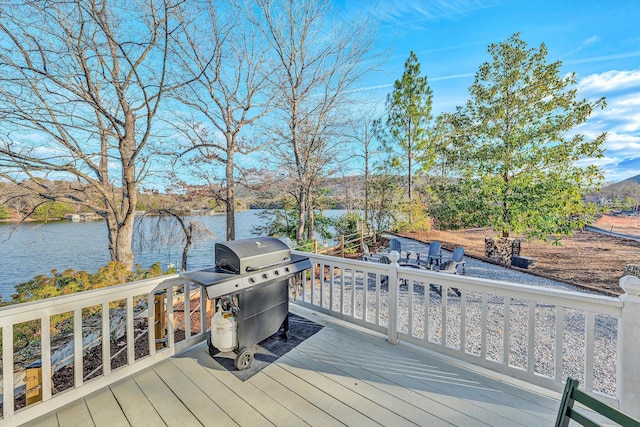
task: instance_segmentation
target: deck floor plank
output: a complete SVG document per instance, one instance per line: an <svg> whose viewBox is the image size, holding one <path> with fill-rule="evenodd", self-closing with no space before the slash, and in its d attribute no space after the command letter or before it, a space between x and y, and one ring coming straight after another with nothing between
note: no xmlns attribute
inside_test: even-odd
<svg viewBox="0 0 640 427"><path fill-rule="evenodd" d="M341 394L339 388L339 384L333 384L335 394L331 392L331 387L324 389L315 382L321 382L321 376L316 373L312 373L304 378L297 375L301 370L287 369L282 367L280 362L271 364L265 371L265 374L297 394L312 402L326 413L334 417L339 421L345 424L351 424L361 426L380 426L381 423L344 402L342 398L350 399L345 393Z"/></svg>
<svg viewBox="0 0 640 427"><path fill-rule="evenodd" d="M219 426L237 426L238 424L213 400L208 396L181 371L170 359L153 367L153 371L162 379L175 395L182 403L203 425L212 427ZM222 393L219 397L226 397Z"/></svg>
<svg viewBox="0 0 640 427"><path fill-rule="evenodd" d="M56 413L48 413L37 418L28 423L29 427L58 427L59 425Z"/></svg>
<svg viewBox="0 0 640 427"><path fill-rule="evenodd" d="M66 406L57 412L57 419L60 426L69 427L94 427L94 423L91 416L84 399L80 399Z"/></svg>
<svg viewBox="0 0 640 427"><path fill-rule="evenodd" d="M346 405L382 425L407 426L416 426L418 423L412 422L398 413L390 410L383 405L379 405L372 400L363 396L358 390L365 385L351 378L351 383L352 387L346 386L340 380L340 376L322 372L322 367L319 365L315 365L306 358L300 361L296 358L299 354L284 355L278 362L278 365L292 374L317 387L324 392L331 395ZM386 393L379 392L381 395Z"/></svg>
<svg viewBox="0 0 640 427"><path fill-rule="evenodd" d="M266 425L270 424L285 426L299 426L307 424L292 411L288 405L283 405L259 388L247 381L243 382L217 364L209 355L205 346L196 346L183 354L176 357L176 361L184 358L193 360L193 370L189 373L194 375L205 384L208 390L213 390L216 395L220 396L219 390L226 387L230 396L237 397L239 401L232 399L234 405L240 405L244 402L269 422L255 422L250 418L247 423L241 421L239 417L251 415L249 411L245 411L242 405L237 409L244 412L237 417L233 417L242 425ZM224 399L219 405L223 406L228 399Z"/></svg>
<svg viewBox="0 0 640 427"><path fill-rule="evenodd" d="M96 427L126 427L130 425L127 419L122 411L118 402L109 388L104 388L93 393L85 398L85 401Z"/></svg>
<svg viewBox="0 0 640 427"><path fill-rule="evenodd" d="M359 358L364 354L371 357L368 368L392 381L396 381L405 388L417 390L421 394L443 403L450 408L461 408L479 421L492 425L528 425L532 417L543 419L551 423L555 420L555 413L548 408L540 406L483 383L483 377L470 375L468 371L432 357L426 365L422 360L424 355L401 345L390 354L383 349L391 345L382 340L377 344L370 340L363 340L347 331L332 332L330 327L319 339L325 339L324 345L338 346L331 354L342 354L351 359ZM380 363L381 358L387 359L390 355L393 358Z"/></svg>
<svg viewBox="0 0 640 427"><path fill-rule="evenodd" d="M201 424L193 414L185 407L181 401L154 370L150 369L146 369L138 373L133 376L134 380L149 400L163 420L167 425L194 426L201 426ZM162 361L161 364L167 361Z"/></svg>
<svg viewBox="0 0 640 427"><path fill-rule="evenodd" d="M509 417L515 417L514 421L527 425L532 416L544 419L551 423L555 422L558 405L557 400L541 394L533 393L529 390L525 390L487 376L479 374L449 363L434 357L429 358L429 370L422 371L424 356L422 352L400 345L395 353L411 361L411 365L416 372L416 378L425 383L431 385L442 392L462 398L477 401L485 408L491 408L501 411L507 410ZM341 331L341 338L345 343L345 335L349 337L347 341L358 340L365 349L372 351L376 350L378 346L373 346L371 341L362 341L360 336L354 335L347 331ZM443 380L433 379L430 375L430 369L435 369Z"/></svg>
<svg viewBox="0 0 640 427"><path fill-rule="evenodd" d="M289 359L295 361L297 366L302 367L328 375L336 382L367 399L380 408L384 408L416 425L427 425L431 426L446 425L452 426L452 424L436 416L420 407L414 405L396 396L397 386L388 382L386 387L382 378L374 375L363 369L342 359L338 358L331 360L321 360L308 352L299 351L295 353L291 352L286 355L288 364ZM307 354L303 360L299 358L299 354ZM402 424L402 420L397 420L396 424Z"/></svg>
<svg viewBox="0 0 640 427"><path fill-rule="evenodd" d="M553 425L559 401L554 393L494 374L482 375L488 371L478 368L468 369L464 362L456 363L409 345L391 345L381 334L368 334L328 319L317 319L326 326L320 331L246 381L241 381L209 356L205 343L198 344L182 354L167 359L31 422L26 426L160 426L164 425L183 427L191 425L291 426L314 425L323 426L360 425L429 426L452 425L478 426L495 425L506 426Z"/></svg>
<svg viewBox="0 0 640 427"><path fill-rule="evenodd" d="M306 399L306 396L301 396L286 387L265 373L268 367L261 372L257 374L248 380L250 382L267 394L268 394L281 404L288 407L299 416L308 424L321 427L328 426L343 426L343 424L330 414L328 414Z"/></svg>
<svg viewBox="0 0 640 427"><path fill-rule="evenodd" d="M388 366L384 358L379 358L375 352L348 357L347 351L349 347L341 347L331 338L318 337L318 347L314 348L310 343L300 349L326 363L340 365L351 376L365 380L371 385L397 397L412 406L429 413L431 417L444 420L455 425L497 425L481 421L476 418L476 414L470 415L468 409L459 401L453 402L444 402L438 393L421 392L417 386L420 386L413 378L404 376L393 372L393 367ZM353 366L349 366L349 362L353 362Z"/></svg>

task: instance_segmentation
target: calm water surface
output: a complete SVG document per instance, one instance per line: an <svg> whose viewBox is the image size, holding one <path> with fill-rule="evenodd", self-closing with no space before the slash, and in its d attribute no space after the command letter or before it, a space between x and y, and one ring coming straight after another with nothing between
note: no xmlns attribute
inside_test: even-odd
<svg viewBox="0 0 640 427"><path fill-rule="evenodd" d="M10 224L0 224L0 295L7 301L13 293L16 285L27 281L41 274L50 275L52 270L63 271L67 269L82 270L93 273L109 262L106 224L102 221L84 222L60 221L42 224L26 223L17 228ZM189 269L203 267L214 264L214 245L216 241L225 241L225 215L189 217L185 220L203 223L216 236L205 241L195 241L189 251ZM166 271L169 264L180 265L182 246L179 242L163 241L156 241L152 246L134 247L136 253L135 262L145 269L158 261ZM260 221L258 209L236 213L236 239L252 237L251 230ZM337 217L345 212L344 211L325 211L326 216ZM147 227L158 221L153 218L145 218Z"/></svg>

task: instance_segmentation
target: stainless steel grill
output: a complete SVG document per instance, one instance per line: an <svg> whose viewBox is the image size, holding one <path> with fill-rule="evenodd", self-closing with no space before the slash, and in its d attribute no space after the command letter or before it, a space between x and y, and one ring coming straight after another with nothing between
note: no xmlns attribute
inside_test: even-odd
<svg viewBox="0 0 640 427"><path fill-rule="evenodd" d="M205 288L209 299L216 300L220 298L231 301L236 308L237 328L237 355L235 364L238 369L246 369L251 363L254 357L251 347L281 330L286 337L288 330L289 278L312 267L308 257L292 254L288 246L278 239L267 237L257 238L215 243L215 266L207 268L189 271L181 274L195 283ZM208 341L211 355L215 355L219 351L213 346L211 336Z"/></svg>

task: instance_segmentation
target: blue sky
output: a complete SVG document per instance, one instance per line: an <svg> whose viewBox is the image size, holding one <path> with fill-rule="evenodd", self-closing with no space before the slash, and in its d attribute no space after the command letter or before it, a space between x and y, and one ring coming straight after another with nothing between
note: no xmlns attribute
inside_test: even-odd
<svg viewBox="0 0 640 427"><path fill-rule="evenodd" d="M516 32L531 47L538 47L542 42L548 47L548 61L561 60L563 73L575 72L580 96L589 99L607 98L607 108L593 114L588 123L580 127L579 131L588 136L594 136L605 130L608 134L604 159L591 160L603 169L606 181L617 181L640 174L640 29L640 0L439 0L383 0L379 2L360 0L335 0L336 10L348 16L358 10L374 7L382 14L377 49L389 55L382 71L366 82L367 91L382 103L395 80L402 76L405 61L412 49L417 54L423 74L427 75L434 94L433 102L434 114L453 110L468 99L468 89L479 66L490 59L487 49L488 45L504 41Z"/></svg>

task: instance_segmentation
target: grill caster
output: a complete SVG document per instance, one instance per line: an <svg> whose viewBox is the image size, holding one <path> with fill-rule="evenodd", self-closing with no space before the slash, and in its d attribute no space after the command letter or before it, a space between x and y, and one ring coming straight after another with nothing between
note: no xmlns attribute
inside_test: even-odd
<svg viewBox="0 0 640 427"><path fill-rule="evenodd" d="M237 370L243 370L249 367L253 361L254 357L254 353L251 349L247 348L242 348L238 353L235 359L234 363Z"/></svg>

